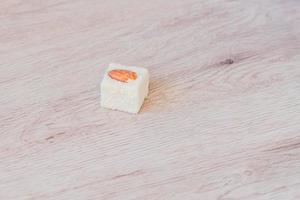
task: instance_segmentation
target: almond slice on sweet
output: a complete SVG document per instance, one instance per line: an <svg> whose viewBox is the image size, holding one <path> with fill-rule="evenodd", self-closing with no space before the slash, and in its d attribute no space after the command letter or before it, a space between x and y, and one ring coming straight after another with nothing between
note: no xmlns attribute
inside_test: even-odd
<svg viewBox="0 0 300 200"><path fill-rule="evenodd" d="M116 70L112 70L108 72L108 74L110 77L111 78L118 81L127 83L130 80L135 80L137 79L137 75L136 73L132 71L119 69L114 69Z"/></svg>

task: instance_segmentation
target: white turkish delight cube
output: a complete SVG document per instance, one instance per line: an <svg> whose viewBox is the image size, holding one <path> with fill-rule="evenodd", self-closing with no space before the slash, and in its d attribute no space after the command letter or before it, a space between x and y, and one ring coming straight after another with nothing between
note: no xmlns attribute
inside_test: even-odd
<svg viewBox="0 0 300 200"><path fill-rule="evenodd" d="M125 66L118 64L110 64L107 70L104 75L101 85L101 106L105 108L127 112L132 113L138 113L144 101L148 94L149 88L149 73L147 69L138 67L129 66Z"/></svg>

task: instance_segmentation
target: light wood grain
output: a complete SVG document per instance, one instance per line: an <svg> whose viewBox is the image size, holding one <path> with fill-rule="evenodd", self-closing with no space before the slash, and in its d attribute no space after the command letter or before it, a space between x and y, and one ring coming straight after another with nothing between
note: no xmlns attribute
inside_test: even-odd
<svg viewBox="0 0 300 200"><path fill-rule="evenodd" d="M296 200L300 199L300 3L296 0L257 0L253 1L213 0L209 1L191 0L48 0L2 0L0 4L0 188L0 200L115 200L119 199L130 200L200 200ZM104 70L110 62L141 66L149 69L151 74L151 92L139 115L132 115L100 108L100 83Z"/></svg>

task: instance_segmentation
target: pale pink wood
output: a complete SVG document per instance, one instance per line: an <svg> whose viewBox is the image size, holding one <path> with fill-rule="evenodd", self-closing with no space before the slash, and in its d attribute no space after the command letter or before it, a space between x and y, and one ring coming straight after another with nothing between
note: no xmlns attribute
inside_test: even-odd
<svg viewBox="0 0 300 200"><path fill-rule="evenodd" d="M172 199L181 200L296 200L300 199L300 25L300 1L292 0L279 1L271 0L240 1L160 0L44 0L2 0L0 4L0 188L0 200L87 200L91 199L160 200ZM104 70L110 62L147 67L151 73L151 92L140 114L132 115L100 108L100 95L99 86Z"/></svg>

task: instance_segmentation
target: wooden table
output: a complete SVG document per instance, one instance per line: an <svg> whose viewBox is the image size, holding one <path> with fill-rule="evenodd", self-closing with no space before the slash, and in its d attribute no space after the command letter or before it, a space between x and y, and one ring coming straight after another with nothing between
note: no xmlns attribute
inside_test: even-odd
<svg viewBox="0 0 300 200"><path fill-rule="evenodd" d="M0 200L203 200L300 200L300 0L255 0L251 1L215 0L209 1L189 0L16 0L2 0L0 6L0 188ZM105 69L110 62L146 67L151 71L150 93L139 115L134 115L100 108L100 83Z"/></svg>

